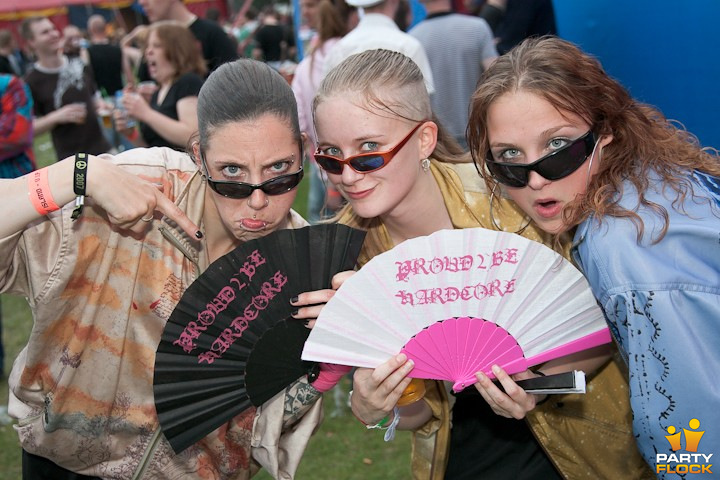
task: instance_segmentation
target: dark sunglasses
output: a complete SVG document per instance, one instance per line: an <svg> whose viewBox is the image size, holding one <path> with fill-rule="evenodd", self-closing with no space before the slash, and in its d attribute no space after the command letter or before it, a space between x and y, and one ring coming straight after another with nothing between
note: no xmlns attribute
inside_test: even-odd
<svg viewBox="0 0 720 480"><path fill-rule="evenodd" d="M345 165L349 165L353 170L359 173L367 173L379 170L386 166L392 159L404 146L412 136L427 120L424 120L416 125L405 138L389 151L381 152L369 152L360 154L343 159L321 153L319 147L315 152L314 157L319 166L327 172L333 174L341 174Z"/></svg>
<svg viewBox="0 0 720 480"><path fill-rule="evenodd" d="M298 171L293 173L281 175L258 184L253 184L242 182L213 180L210 175L202 152L200 156L206 175L208 183L211 189L222 196L235 199L243 199L251 196L254 191L258 189L267 195L281 195L297 187L304 175L302 164Z"/></svg>
<svg viewBox="0 0 720 480"><path fill-rule="evenodd" d="M595 143L594 134L590 131L584 135L558 150L551 153L529 164L507 163L494 161L489 151L486 160L487 167L490 172L499 183L512 187L524 187L528 185L530 171L534 171L547 180L559 180L575 172L586 160L593 150Z"/></svg>

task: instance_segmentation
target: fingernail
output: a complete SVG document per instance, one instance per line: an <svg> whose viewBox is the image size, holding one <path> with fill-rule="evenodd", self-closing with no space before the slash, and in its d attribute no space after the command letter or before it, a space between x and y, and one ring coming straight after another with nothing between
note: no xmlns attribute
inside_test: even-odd
<svg viewBox="0 0 720 480"><path fill-rule="evenodd" d="M493 365L492 368L493 373L497 376L500 371L500 367L497 365Z"/></svg>
<svg viewBox="0 0 720 480"><path fill-rule="evenodd" d="M479 381L483 381L486 377L484 373L482 372L476 372L476 377L478 380Z"/></svg>
<svg viewBox="0 0 720 480"><path fill-rule="evenodd" d="M199 239L203 238L203 233L199 230L195 232L195 237Z"/></svg>
<svg viewBox="0 0 720 480"><path fill-rule="evenodd" d="M303 322L305 327L308 328L309 328L309 320L307 320Z"/></svg>
<svg viewBox="0 0 720 480"><path fill-rule="evenodd" d="M295 296L290 299L290 303L293 304L297 302L299 298L297 297L299 296Z"/></svg>
<svg viewBox="0 0 720 480"><path fill-rule="evenodd" d="M406 355L401 353L397 355L396 360L399 362L404 362L407 360L407 356Z"/></svg>
<svg viewBox="0 0 720 480"><path fill-rule="evenodd" d="M299 310L295 309L297 310L294 310L291 314L291 316L297 316L299 312Z"/></svg>

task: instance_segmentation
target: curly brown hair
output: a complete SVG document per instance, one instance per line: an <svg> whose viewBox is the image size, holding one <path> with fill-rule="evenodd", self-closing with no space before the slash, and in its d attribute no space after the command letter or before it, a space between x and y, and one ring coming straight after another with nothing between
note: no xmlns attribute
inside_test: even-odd
<svg viewBox="0 0 720 480"><path fill-rule="evenodd" d="M678 123L669 120L657 109L634 100L623 86L607 74L597 59L583 52L575 45L559 38L547 36L527 39L507 54L498 58L490 68L485 71L471 100L471 111L467 130L468 144L478 171L491 189L497 184L485 167L485 158L489 148L487 125L489 108L494 101L506 93L521 90L538 95L560 110L577 114L590 125L597 138L603 135L613 135L613 140L603 148L598 171L589 184L586 193L567 205L562 213L565 224L574 227L593 214L600 220L605 216L628 217L634 222L638 231L638 240L643 237L644 225L637 213L618 206L624 181L630 181L637 189L641 204L650 208L664 220L665 227L655 241L661 240L667 230L668 214L664 208L647 200L644 195L649 185L648 174L653 170L660 176L663 182L677 192L679 208L693 188L687 172L697 170L716 176L720 175L718 150L700 147L698 139Z"/></svg>

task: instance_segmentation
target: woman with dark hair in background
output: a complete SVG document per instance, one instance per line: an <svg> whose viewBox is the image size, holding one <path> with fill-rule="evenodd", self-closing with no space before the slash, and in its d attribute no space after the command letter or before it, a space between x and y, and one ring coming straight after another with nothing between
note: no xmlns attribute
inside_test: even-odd
<svg viewBox="0 0 720 480"><path fill-rule="evenodd" d="M184 150L190 138L198 129L197 110L198 94L203 83L206 70L205 63L198 48L196 38L185 26L173 21L159 21L149 27L144 56L150 76L158 85L149 102L140 94L128 89L122 97L122 110L115 113L117 130L134 135L134 129L127 129L128 116L139 121L140 137L133 140L137 146L167 146Z"/></svg>

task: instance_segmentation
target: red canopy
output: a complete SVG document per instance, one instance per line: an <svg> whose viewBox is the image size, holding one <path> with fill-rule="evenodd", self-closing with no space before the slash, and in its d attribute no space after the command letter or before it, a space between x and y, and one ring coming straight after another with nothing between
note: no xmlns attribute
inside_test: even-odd
<svg viewBox="0 0 720 480"><path fill-rule="evenodd" d="M23 43L18 34L19 23L25 18L32 16L40 16L49 18L58 28L62 28L68 24L68 6L75 6L90 5L96 7L110 9L123 9L132 5L135 0L0 0L0 28L10 29L21 45ZM227 15L227 6L225 0L183 0L191 11L199 16L204 16L206 10L210 7L219 8L223 15Z"/></svg>
<svg viewBox="0 0 720 480"><path fill-rule="evenodd" d="M0 13L17 13L27 11L38 11L62 8L69 5L94 5L105 8L124 7L133 3L133 0L3 0L0 4Z"/></svg>

